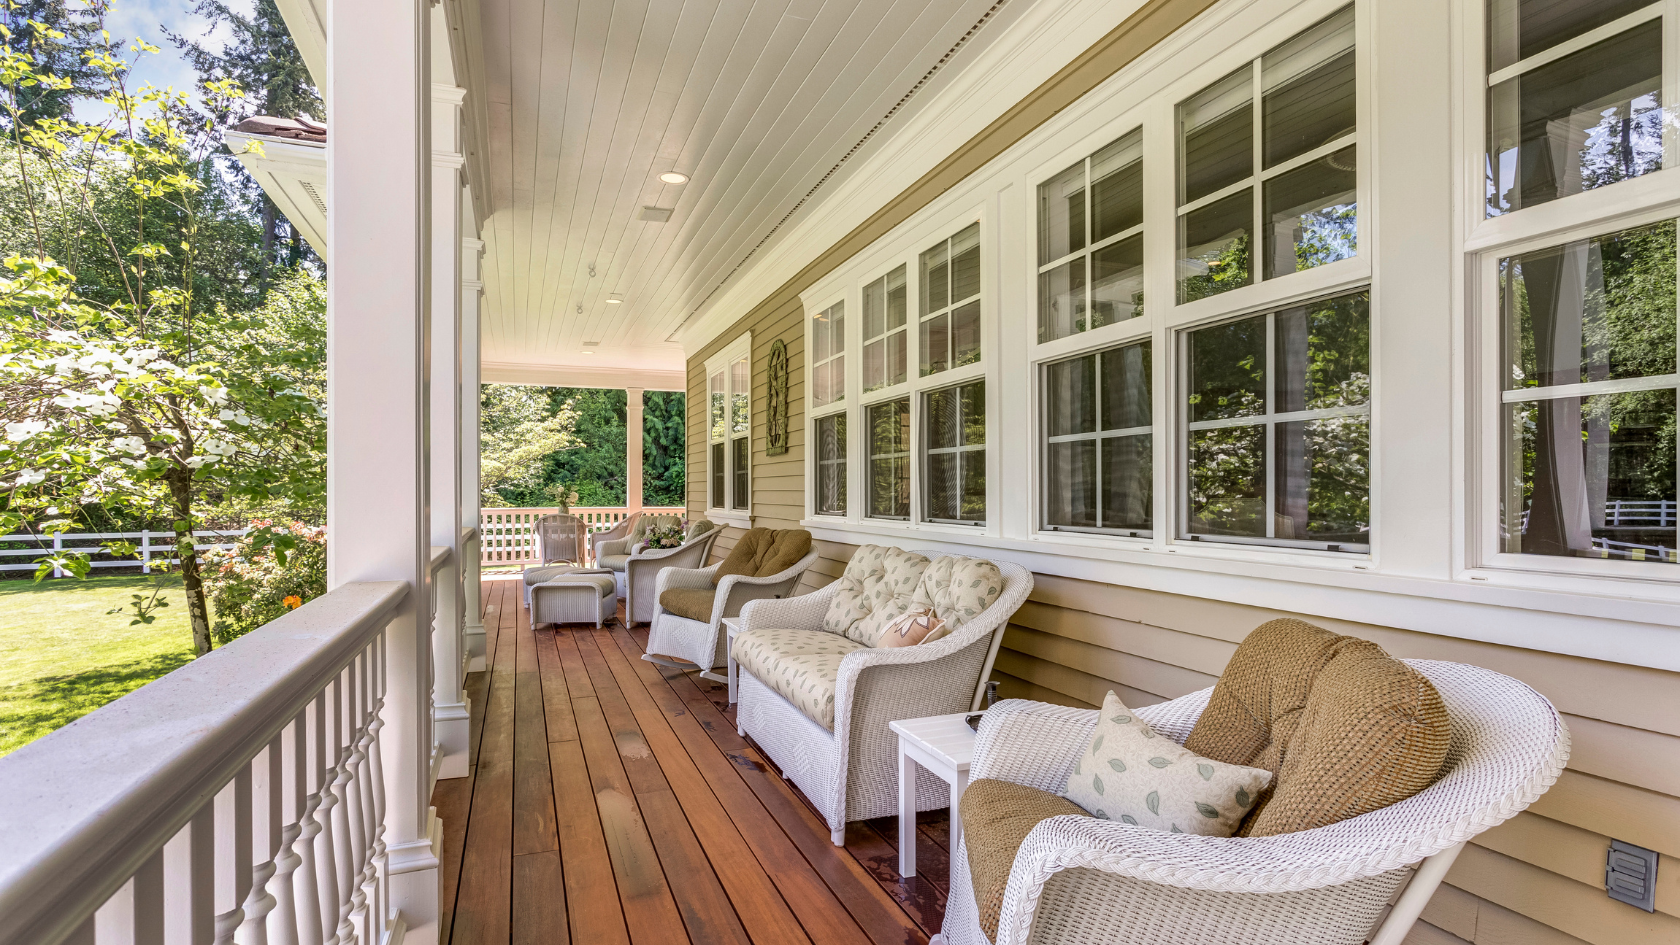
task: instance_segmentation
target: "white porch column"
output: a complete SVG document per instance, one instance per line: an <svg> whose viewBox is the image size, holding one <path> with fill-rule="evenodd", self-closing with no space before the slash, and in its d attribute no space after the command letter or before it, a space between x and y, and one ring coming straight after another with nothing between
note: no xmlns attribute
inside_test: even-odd
<svg viewBox="0 0 1680 945"><path fill-rule="evenodd" d="M461 401L461 525L477 529L481 526L480 435L479 417L480 401L480 306L483 291L480 264L485 245L481 239L468 237L461 240ZM464 563L465 616L464 643L468 672L485 671L486 643L482 615L480 574L482 535L473 540ZM476 224L465 227L470 232L476 231ZM470 196L465 205L471 207Z"/></svg>
<svg viewBox="0 0 1680 945"><path fill-rule="evenodd" d="M639 388L627 388L626 442L627 450L626 461L627 483L626 505L631 514L643 507L643 461L644 415L643 390Z"/></svg>
<svg viewBox="0 0 1680 945"><path fill-rule="evenodd" d="M461 510L461 339L460 308L461 170L466 162L459 136L464 88L435 83L431 88L431 345L430 368L431 543L451 549L450 561L435 575L437 604L434 619L434 700L432 710L438 754L438 778L459 778L468 775L468 705L462 685L463 632Z"/></svg>
<svg viewBox="0 0 1680 945"><path fill-rule="evenodd" d="M436 945L438 930L438 846L441 836L430 804L433 682L430 619L427 378L429 261L430 85L426 56L429 21L424 0L349 0L327 4L331 84L326 107L334 122L328 145L329 267L329 588L362 581L402 580L411 587L386 632L386 681L379 738L384 778L383 871L389 910L379 923L401 922L408 945Z"/></svg>

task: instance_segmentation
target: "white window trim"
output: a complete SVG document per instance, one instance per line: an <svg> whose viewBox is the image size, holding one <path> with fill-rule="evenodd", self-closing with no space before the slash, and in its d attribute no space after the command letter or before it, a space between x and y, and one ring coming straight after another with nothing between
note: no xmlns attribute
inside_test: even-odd
<svg viewBox="0 0 1680 945"><path fill-rule="evenodd" d="M969 206L989 207L981 232L987 312L984 334L989 443L1036 444L1042 416L1034 374L1040 363L1148 337L1155 347L1156 539L1038 531L1037 449L989 450L986 530L862 520L861 433L853 434L849 518L809 518L803 523L817 539L849 543L884 542L919 551L990 556L1052 575L1596 659L1680 672L1680 587L1664 582L1504 571L1475 566L1471 430L1477 421L1471 369L1477 362L1473 267L1464 252L1569 229L1575 203L1598 200L1608 230L1657 204L1680 203L1680 175L1655 174L1489 220L1481 220L1483 96L1481 0L1454 0L1453 21L1421 25L1425 33L1378 31L1371 0L1355 0L1359 126L1359 256L1180 306L1155 303L1177 300L1171 272L1149 262L1176 256L1176 230L1154 222L1173 219L1173 106L1189 94L1345 5L1337 0L1237 0L1212 7L821 279L806 292L807 305L872 280L904 261L914 283L914 255ZM1372 290L1372 553L1359 554L1169 541L1175 456L1163 443L1174 425L1174 331L1367 286ZM1145 125L1146 315L1041 345L1036 343L1036 185L1140 123ZM1405 136L1427 129L1450 162L1450 176L1395 160ZM1422 48L1433 73L1374 77L1372 63L1403 60L1422 35L1439 42ZM1445 179L1451 193L1386 215L1424 186ZM1411 101L1437 102L1445 93L1455 109L1427 119ZM854 406L905 395L909 384L860 396ZM1431 361L1410 371L1407 352L1422 347ZM1384 154L1385 190L1372 168Z"/></svg>
<svg viewBox="0 0 1680 945"><path fill-rule="evenodd" d="M706 477L708 496L707 516L718 524L744 528L752 526L751 495L752 474L751 469L753 422L751 403L751 371L752 339L749 330L705 361L705 374L707 381L707 426ZM734 391L731 366L744 357L749 364L747 397L748 409L748 485L747 508L741 509L733 508L735 481L734 452L730 445L733 438L728 433L731 422ZM710 406L710 379L720 373L724 376L725 446L724 494L721 498L711 494L714 471L711 467Z"/></svg>
<svg viewBox="0 0 1680 945"><path fill-rule="evenodd" d="M814 351L815 318L838 303L845 304L846 313L844 330L847 356L844 377L848 397L820 406L814 404L813 363L810 357L803 358L806 427L805 446L806 485L804 502L806 518L820 517L827 521L843 519L842 515L818 512L816 506L816 478L818 438L816 432L818 420L840 413L848 414L846 453L847 485L847 517L851 512L856 499L850 479L853 462L852 443L855 437L851 415L859 397L853 393L862 387L858 382L862 368L861 347L854 351L854 339L861 331L861 323L854 332L854 321L861 322L861 305L859 292L854 289L829 295L827 301L817 307L805 306L804 328L805 352ZM857 319L852 316L854 309L859 313Z"/></svg>

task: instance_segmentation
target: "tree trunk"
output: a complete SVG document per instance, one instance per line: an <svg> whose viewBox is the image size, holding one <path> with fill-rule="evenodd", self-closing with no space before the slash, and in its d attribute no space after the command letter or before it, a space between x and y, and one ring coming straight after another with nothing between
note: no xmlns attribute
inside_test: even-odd
<svg viewBox="0 0 1680 945"><path fill-rule="evenodd" d="M185 470L185 475L170 475L169 484L174 506L176 551L180 560L180 569L196 654L202 656L210 652L213 647L206 599L203 586L201 565L196 550L196 542L192 532L192 495L190 478L191 470Z"/></svg>

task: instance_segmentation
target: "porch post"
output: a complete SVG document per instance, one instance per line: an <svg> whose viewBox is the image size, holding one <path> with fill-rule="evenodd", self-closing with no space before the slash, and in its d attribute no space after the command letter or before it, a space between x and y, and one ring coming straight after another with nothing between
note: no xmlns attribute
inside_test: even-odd
<svg viewBox="0 0 1680 945"><path fill-rule="evenodd" d="M466 162L458 133L465 90L451 85L431 85L431 346L430 367L431 543L452 549L449 562L436 575L436 611L434 621L434 697L432 712L439 755L438 778L464 778L468 772L468 707L462 685L463 610L461 597L464 547L461 538L461 358L460 291L461 170Z"/></svg>
<svg viewBox="0 0 1680 945"><path fill-rule="evenodd" d="M466 237L461 240L461 401L461 525L481 530L480 432L479 421L480 397L480 305L483 289L479 265L485 245L481 239ZM485 671L486 642L482 616L481 587L482 533L472 541L464 563L465 605L464 653L468 673ZM470 222L470 190L464 215ZM465 232L477 232L476 223L468 222Z"/></svg>
<svg viewBox="0 0 1680 945"><path fill-rule="evenodd" d="M421 0L360 0L328 3L330 85L326 107L334 122L328 145L329 343L328 588L364 581L404 581L410 588L385 631L385 686L379 740L384 782L384 821L375 848L383 847L387 913L378 917L379 926L402 927L407 945L436 945L438 930L438 842L442 839L430 803L432 745L432 664L429 563L431 539L426 439L428 431L430 95L427 4Z"/></svg>
<svg viewBox="0 0 1680 945"><path fill-rule="evenodd" d="M643 437L644 415L643 390L639 388L627 388L626 441L626 462L627 482L626 505L631 515L643 507Z"/></svg>

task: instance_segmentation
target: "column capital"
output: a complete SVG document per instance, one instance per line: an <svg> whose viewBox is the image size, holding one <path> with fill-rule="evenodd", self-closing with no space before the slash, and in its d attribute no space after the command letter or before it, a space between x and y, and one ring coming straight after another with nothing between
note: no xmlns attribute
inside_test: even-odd
<svg viewBox="0 0 1680 945"><path fill-rule="evenodd" d="M452 105L459 107L464 104L466 89L459 87L441 83L432 83L432 99L433 103Z"/></svg>

